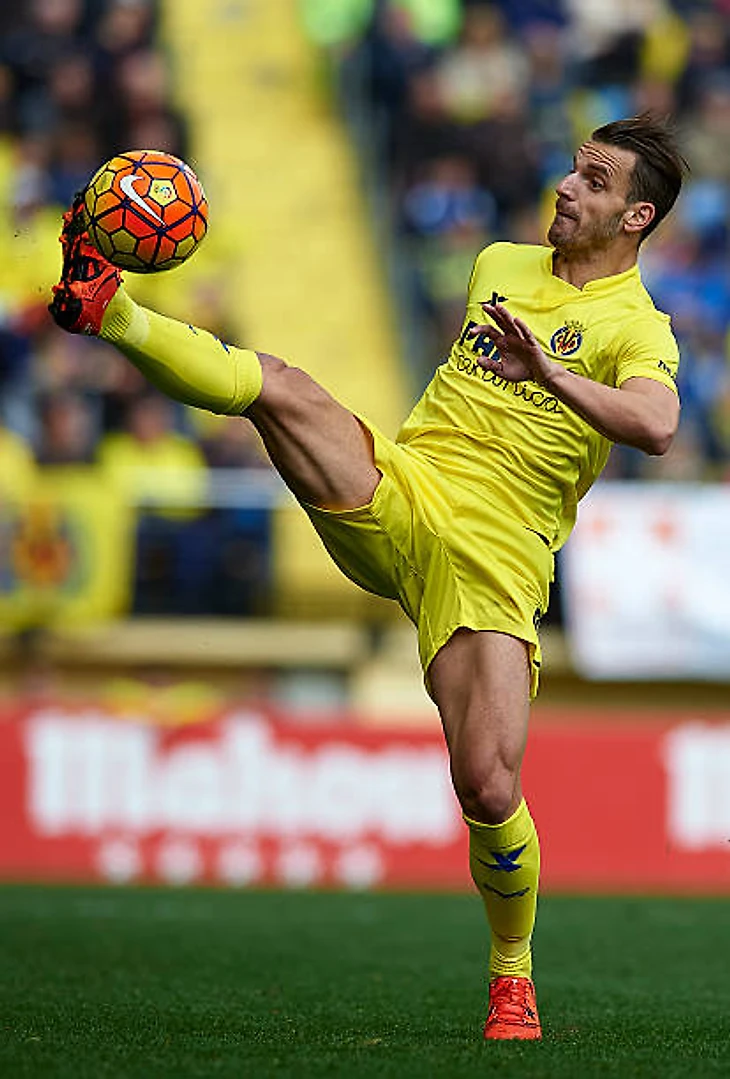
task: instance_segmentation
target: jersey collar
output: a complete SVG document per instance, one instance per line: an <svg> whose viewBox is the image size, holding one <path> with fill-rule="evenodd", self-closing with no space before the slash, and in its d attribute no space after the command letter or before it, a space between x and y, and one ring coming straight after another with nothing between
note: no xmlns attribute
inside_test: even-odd
<svg viewBox="0 0 730 1079"><path fill-rule="evenodd" d="M544 264L544 268L552 280L558 287L562 287L574 294L598 293L611 291L627 284L641 284L641 279L638 262L627 270L617 274L599 278L589 281L582 289L556 276L553 271L553 256L554 252L552 248L547 248Z"/></svg>

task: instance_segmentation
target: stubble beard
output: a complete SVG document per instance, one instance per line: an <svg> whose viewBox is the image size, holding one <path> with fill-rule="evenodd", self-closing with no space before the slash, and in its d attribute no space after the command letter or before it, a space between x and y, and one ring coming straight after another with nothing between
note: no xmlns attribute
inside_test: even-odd
<svg viewBox="0 0 730 1079"><path fill-rule="evenodd" d="M609 247L619 233L624 211L620 210L609 218L596 222L587 230L582 230L580 224L576 222L577 227L570 234L562 236L558 216L553 219L547 234L547 240L559 255L566 258L582 257L597 254Z"/></svg>

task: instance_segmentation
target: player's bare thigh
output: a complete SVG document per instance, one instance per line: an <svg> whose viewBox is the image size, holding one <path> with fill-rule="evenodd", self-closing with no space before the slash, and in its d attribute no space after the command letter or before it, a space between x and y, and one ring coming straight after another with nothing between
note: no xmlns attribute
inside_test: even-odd
<svg viewBox="0 0 730 1079"><path fill-rule="evenodd" d="M365 505L371 500L380 478L374 462L372 438L355 416L306 373L274 356L259 354L263 372L263 384L261 394L246 413L260 434L273 464L294 494L302 501L320 508L339 510L355 508Z"/></svg>
<svg viewBox="0 0 730 1079"><path fill-rule="evenodd" d="M440 713L449 750L452 775L457 796L467 816L489 823L498 823L508 818L521 800L520 770L527 735L530 677L528 648L524 641L502 633L459 629L436 655L429 669L430 686Z"/></svg>

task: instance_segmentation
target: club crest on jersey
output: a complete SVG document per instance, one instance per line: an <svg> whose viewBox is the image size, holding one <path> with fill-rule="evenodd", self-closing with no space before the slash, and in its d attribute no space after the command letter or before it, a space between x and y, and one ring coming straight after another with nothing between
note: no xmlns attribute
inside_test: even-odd
<svg viewBox="0 0 730 1079"><path fill-rule="evenodd" d="M557 355L562 357L571 355L578 351L583 341L583 335L585 328L582 324L576 321L569 321L553 333L550 340L550 349Z"/></svg>

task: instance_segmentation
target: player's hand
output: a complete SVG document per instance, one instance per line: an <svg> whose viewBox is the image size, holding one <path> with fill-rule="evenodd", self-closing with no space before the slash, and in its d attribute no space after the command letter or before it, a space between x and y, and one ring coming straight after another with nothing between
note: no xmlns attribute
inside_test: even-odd
<svg viewBox="0 0 730 1079"><path fill-rule="evenodd" d="M543 385L548 380L556 364L546 356L529 327L520 319L515 317L501 304L482 303L482 309L493 322L471 328L470 336L483 334L492 340L499 353L491 357L477 356L477 362L482 368L493 372L510 382L531 380Z"/></svg>

